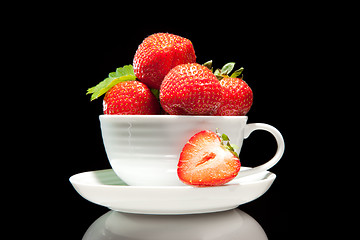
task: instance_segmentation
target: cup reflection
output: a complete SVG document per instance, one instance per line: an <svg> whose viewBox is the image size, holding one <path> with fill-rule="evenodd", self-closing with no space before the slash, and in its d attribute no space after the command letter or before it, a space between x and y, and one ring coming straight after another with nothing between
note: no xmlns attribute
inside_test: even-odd
<svg viewBox="0 0 360 240"><path fill-rule="evenodd" d="M258 222L253 218L244 212L238 209L234 209L227 211L214 213L185 215L148 215L124 213L114 211L110 211L98 218L89 228L84 235L83 240L107 240L114 239L123 240L127 239L148 240L153 239L160 240L164 239L169 240L185 239L189 240L202 239L209 239L214 240L218 239L235 240L250 239L263 240L268 239L264 231Z"/></svg>

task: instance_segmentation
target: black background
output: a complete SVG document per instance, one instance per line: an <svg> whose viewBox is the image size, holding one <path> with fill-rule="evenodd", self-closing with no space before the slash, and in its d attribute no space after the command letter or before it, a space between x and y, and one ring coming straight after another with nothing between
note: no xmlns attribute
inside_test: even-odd
<svg viewBox="0 0 360 240"><path fill-rule="evenodd" d="M297 227L294 221L298 217L298 181L294 177L297 163L301 158L301 150L304 146L299 139L304 133L302 128L298 126L299 122L308 120L304 114L308 108L303 96L310 96L312 89L302 85L303 69L312 60L306 53L309 46L309 36L314 32L303 15L294 9L281 6L264 6L260 9L247 10L228 5L194 7L190 6L164 12L169 7L160 5L155 9L144 7L140 9L135 6L109 6L105 9L94 6L68 7L54 16L49 12L35 24L41 24L39 39L31 50L44 60L37 66L41 80L39 87L50 86L50 91L39 92L36 101L46 113L44 117L38 118L32 134L36 135L41 128L42 146L31 148L43 161L37 167L47 166L46 174L33 174L42 183L36 187L42 199L37 201L36 213L43 212L44 220L38 227L49 229L65 239L80 239L91 224L109 209L95 205L82 198L72 187L68 179L73 175L82 172L110 168L103 145L98 117L102 112L102 99L90 102L90 97L86 95L86 90L105 78L107 74L126 64L131 64L135 51L144 38L156 32L168 32L188 38L193 42L198 64L212 59L214 68L221 67L226 63L234 60L236 68L244 67L244 79L252 89L254 94L254 103L248 115L248 123L262 122L276 127L282 134L285 140L285 152L282 160L270 170L278 176L267 193L258 199L239 207L258 221L271 240L290 235L290 230ZM240 157L243 166L255 166L274 156L276 145L271 134L263 131L256 131L244 142ZM45 24L47 19L51 19L50 26Z"/></svg>

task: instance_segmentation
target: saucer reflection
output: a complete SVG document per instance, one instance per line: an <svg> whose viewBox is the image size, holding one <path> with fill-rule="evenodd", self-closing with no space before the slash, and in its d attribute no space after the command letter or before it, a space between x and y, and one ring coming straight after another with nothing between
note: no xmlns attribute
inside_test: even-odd
<svg viewBox="0 0 360 240"><path fill-rule="evenodd" d="M238 209L235 209L227 211L214 213L187 215L148 215L124 213L114 211L110 211L99 218L92 224L84 235L83 240L117 240L134 239L141 240L146 239L148 240L153 239L160 240L164 239L169 240L185 239L189 240L202 239L209 239L214 240L218 239L235 240L250 239L263 240L268 239L263 229L256 220L244 212Z"/></svg>

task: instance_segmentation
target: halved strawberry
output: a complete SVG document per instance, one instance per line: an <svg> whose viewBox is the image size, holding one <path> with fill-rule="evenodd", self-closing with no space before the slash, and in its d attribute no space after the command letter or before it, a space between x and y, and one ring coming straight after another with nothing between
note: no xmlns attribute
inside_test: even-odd
<svg viewBox="0 0 360 240"><path fill-rule="evenodd" d="M240 169L241 164L237 154L230 143L225 144L224 142L229 141L228 137L224 134L220 136L216 133L208 130L204 130L194 135L190 139L185 145L180 155L177 171L179 179L186 184L200 186L211 186L222 185L230 181L236 177Z"/></svg>

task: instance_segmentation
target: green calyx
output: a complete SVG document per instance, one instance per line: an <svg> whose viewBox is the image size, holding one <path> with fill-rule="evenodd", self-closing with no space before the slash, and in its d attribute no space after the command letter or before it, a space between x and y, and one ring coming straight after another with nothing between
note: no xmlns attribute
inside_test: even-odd
<svg viewBox="0 0 360 240"><path fill-rule="evenodd" d="M118 68L117 67L116 72L113 72L109 73L108 78L106 78L101 82L95 86L91 88L88 89L86 94L92 94L91 97L91 101L92 101L98 98L104 94L112 88L112 87L121 82L128 81L132 81L136 80L136 77L134 73L133 66L131 65L126 65L123 67Z"/></svg>
<svg viewBox="0 0 360 240"><path fill-rule="evenodd" d="M221 80L223 78L229 78L229 74L230 76L230 78L236 78L241 75L244 69L242 66L240 69L236 70L230 75L230 74L234 68L235 62L230 62L226 64L220 69L216 69L214 73L213 71L212 62L212 60L211 60L207 62L202 65L205 66L210 69L218 79L219 80ZM239 77L242 79L243 77L244 76Z"/></svg>
<svg viewBox="0 0 360 240"><path fill-rule="evenodd" d="M238 159L239 157L239 156L237 152L236 153L235 149L237 150L241 149L236 145L234 144L230 144L230 140L228 136L225 134L220 134L218 131L218 129L216 129L216 133L219 137L221 141L221 145L226 149L233 153Z"/></svg>

